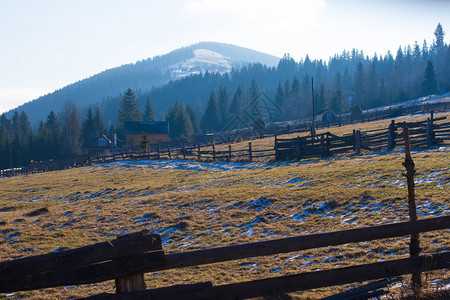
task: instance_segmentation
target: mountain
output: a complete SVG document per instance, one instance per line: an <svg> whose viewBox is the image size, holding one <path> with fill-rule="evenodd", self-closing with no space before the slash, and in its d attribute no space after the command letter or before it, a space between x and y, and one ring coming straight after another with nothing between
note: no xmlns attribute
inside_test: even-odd
<svg viewBox="0 0 450 300"><path fill-rule="evenodd" d="M58 112L68 100L72 102L82 109L94 104L98 104L110 98L115 98L129 87L139 93L148 91L172 81L192 75L209 72L221 74L231 72L233 68L239 68L250 63L259 63L272 67L278 64L279 58L257 51L229 44L213 42L202 42L175 50L165 55L158 56L107 70L59 89L52 93L40 97L8 112L6 116L11 117L13 111L17 110L26 112L32 124L36 124L41 119L45 119L51 110Z"/></svg>

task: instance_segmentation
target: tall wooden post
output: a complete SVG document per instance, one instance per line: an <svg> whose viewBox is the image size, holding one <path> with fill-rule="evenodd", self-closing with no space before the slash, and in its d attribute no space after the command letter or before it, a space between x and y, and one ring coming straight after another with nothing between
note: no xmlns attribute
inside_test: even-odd
<svg viewBox="0 0 450 300"><path fill-rule="evenodd" d="M361 152L361 134L359 130L357 130L356 133L356 139L355 143L356 143L355 145L356 153L358 156Z"/></svg>
<svg viewBox="0 0 450 300"><path fill-rule="evenodd" d="M396 129L395 122L396 121L392 120L389 126L388 131L388 150L392 150L394 149L396 144L395 142L396 134Z"/></svg>
<svg viewBox="0 0 450 300"><path fill-rule="evenodd" d="M172 159L170 146L170 142L168 145L168 153L169 159Z"/></svg>
<svg viewBox="0 0 450 300"><path fill-rule="evenodd" d="M214 142L212 145L212 153L213 159L215 162L216 157L215 146Z"/></svg>
<svg viewBox="0 0 450 300"><path fill-rule="evenodd" d="M197 145L197 151L198 159L200 162L201 158L200 144Z"/></svg>
<svg viewBox="0 0 450 300"><path fill-rule="evenodd" d="M295 146L296 156L299 161L300 159L300 139L298 136L295 140Z"/></svg>
<svg viewBox="0 0 450 300"><path fill-rule="evenodd" d="M410 151L410 147L409 132L407 127L403 127L403 132L405 143L405 160L403 164L406 170L406 174L402 174L407 178L408 198L408 204L410 221L417 221L417 216L415 198L414 183L415 165L412 159ZM419 237L419 233L412 233L410 240L410 257L416 257L420 254ZM419 299L421 287L422 287L421 277L421 273L417 272L412 274L412 278L411 279L413 287L414 295L417 299Z"/></svg>
<svg viewBox="0 0 450 300"><path fill-rule="evenodd" d="M232 149L231 145L232 144L228 145L228 153L229 151L228 155L229 153L228 160L231 161L232 155Z"/></svg>
<svg viewBox="0 0 450 300"><path fill-rule="evenodd" d="M183 142L182 147L183 147L182 152L183 150L183 159L186 159L186 147L185 142Z"/></svg>
<svg viewBox="0 0 450 300"><path fill-rule="evenodd" d="M249 142L249 161L252 162L252 144L253 143Z"/></svg>
<svg viewBox="0 0 450 300"><path fill-rule="evenodd" d="M278 147L277 135L275 135L274 140L274 144L275 156L275 160L277 161L279 160L279 156Z"/></svg>
<svg viewBox="0 0 450 300"><path fill-rule="evenodd" d="M430 118L427 118L426 131L426 140L427 148L430 148L432 145L432 131Z"/></svg>

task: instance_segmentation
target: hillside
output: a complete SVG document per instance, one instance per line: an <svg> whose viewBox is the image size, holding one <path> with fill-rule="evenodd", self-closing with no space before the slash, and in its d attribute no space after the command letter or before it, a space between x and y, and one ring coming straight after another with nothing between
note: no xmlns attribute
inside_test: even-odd
<svg viewBox="0 0 450 300"><path fill-rule="evenodd" d="M40 119L45 119L51 110L58 112L66 101L71 101L81 108L96 104L109 97L115 97L121 93L129 87L136 91L146 91L174 80L194 74L209 72L213 73L217 72L221 73L230 72L233 67L239 67L256 62L270 66L276 66L279 59L273 56L249 49L233 45L213 42L202 42L193 45L175 50L167 54L109 69L90 77L71 84L56 91L29 102L17 108L26 112L32 124L36 124ZM6 114L11 116L14 109Z"/></svg>
<svg viewBox="0 0 450 300"><path fill-rule="evenodd" d="M118 235L145 229L162 236L163 248L167 254L251 242L392 223L408 220L406 181L402 176L404 151L396 150L391 152L373 153L289 162L258 162L248 163L226 162L207 163L173 160L147 160L107 163L79 168L2 179L0 229L0 261L64 250L110 240ZM403 237L342 245L281 254L268 257L256 257L197 267L146 273L145 278L148 288L153 288L210 281L215 285L335 268L407 257L409 237ZM416 166L416 197L419 219L449 215L449 153L446 147L414 151L412 155ZM114 291L114 280L98 284L80 285L17 293L12 297L37 299L72 298ZM447 249L450 237L448 230L421 234L422 254L438 253ZM291 293L292 299L318 299L346 289L348 285ZM427 289L433 291L448 285L446 270L426 273ZM333 128L340 131L350 132L359 125L372 130L379 122ZM403 276L404 281L391 292L408 293L409 276Z"/></svg>

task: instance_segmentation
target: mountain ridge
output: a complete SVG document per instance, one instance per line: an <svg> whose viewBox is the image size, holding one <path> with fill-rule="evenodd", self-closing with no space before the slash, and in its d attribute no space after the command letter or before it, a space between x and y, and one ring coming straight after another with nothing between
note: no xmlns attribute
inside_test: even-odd
<svg viewBox="0 0 450 300"><path fill-rule="evenodd" d="M276 66L280 58L258 51L230 44L215 42L200 42L188 46L176 49L166 54L156 56L120 66L108 69L60 88L51 93L41 96L5 113L9 118L16 110L25 112L33 125L46 117L50 111L60 112L66 102L70 101L82 109L92 105L97 105L109 97L116 97L130 86L134 90L149 91L156 87L160 87L172 80L176 80L190 75L208 72L218 73L230 72L232 68L239 68L250 63L259 63L269 66ZM204 52L208 51L210 61L195 61L196 53ZM213 60L215 54L222 63ZM180 71L177 66L185 67ZM189 65L189 60L193 64L193 66Z"/></svg>

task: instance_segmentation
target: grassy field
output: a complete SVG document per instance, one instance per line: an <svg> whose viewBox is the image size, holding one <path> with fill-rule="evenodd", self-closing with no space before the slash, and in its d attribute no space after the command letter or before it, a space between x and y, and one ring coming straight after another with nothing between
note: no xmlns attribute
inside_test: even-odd
<svg viewBox="0 0 450 300"><path fill-rule="evenodd" d="M144 161L108 163L88 167L0 179L0 261L51 252L60 249L73 248L111 239L120 234L147 229L162 236L164 250L168 253L344 229L408 220L406 180L402 175L404 155L401 149L384 153L366 153L360 156L349 155L297 162L205 163L178 161ZM409 238L405 237L283 254L267 257L246 259L204 266L146 274L147 287L152 288L181 284L212 281L214 285L385 260L408 256ZM450 199L450 147L445 147L414 151L413 156L416 166L416 193L419 218L448 215ZM114 291L114 282L110 281L101 284L55 288L9 295L8 299L32 298L37 299L53 299L70 298ZM450 231L446 230L420 235L423 254L448 250L450 243ZM294 293L292 297L301 299L310 298L314 299L333 294L349 286ZM444 270L428 273L428 288L433 290L450 283ZM340 134L364 127L386 126L389 121L377 122L330 129L333 133ZM49 211L36 216L25 215L44 206ZM273 138L252 142L262 144L273 142Z"/></svg>

